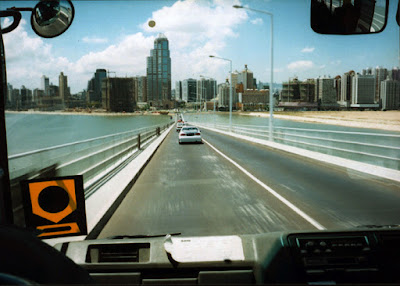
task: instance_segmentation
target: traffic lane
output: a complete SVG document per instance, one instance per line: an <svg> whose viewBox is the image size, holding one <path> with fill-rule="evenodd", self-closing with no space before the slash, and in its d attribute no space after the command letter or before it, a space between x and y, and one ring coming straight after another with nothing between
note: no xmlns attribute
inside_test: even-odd
<svg viewBox="0 0 400 286"><path fill-rule="evenodd" d="M373 224L400 224L400 189L394 182L337 166L325 163L258 144L202 129L203 138L215 146L269 186L278 192L324 226L328 228L353 227L358 225Z"/></svg>
<svg viewBox="0 0 400 286"><path fill-rule="evenodd" d="M172 131L166 138L113 215L100 233L99 238L109 237L114 235L157 234L180 232L185 235L223 235L260 233L285 230L298 230L302 229L315 230L313 226L280 202L256 183L219 155L206 144L178 144L178 134Z"/></svg>

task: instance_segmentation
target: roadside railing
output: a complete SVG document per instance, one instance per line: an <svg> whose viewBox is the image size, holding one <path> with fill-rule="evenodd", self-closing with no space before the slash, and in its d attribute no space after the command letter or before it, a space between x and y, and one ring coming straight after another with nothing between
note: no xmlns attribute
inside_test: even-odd
<svg viewBox="0 0 400 286"><path fill-rule="evenodd" d="M147 141L160 134L160 131L164 130L169 127L172 123L164 125L156 125L94 138L65 144L9 156L10 181L14 180L28 174L28 178L33 178L40 174L40 170L56 165L57 175L83 175L85 184L85 188L91 185L94 178L116 164L127 158L144 146Z"/></svg>
<svg viewBox="0 0 400 286"><path fill-rule="evenodd" d="M163 131L175 122L171 122L167 124L150 126L138 129L65 144L9 156L9 161L10 179L13 207L16 219L19 220L19 225L23 224L22 201L19 186L21 180L43 177L51 177L75 175L83 175L85 198L88 198L92 194L104 183L132 160L144 149Z"/></svg>
<svg viewBox="0 0 400 286"><path fill-rule="evenodd" d="M400 170L400 135L365 132L355 132L314 129L300 128L274 127L273 138L274 142L301 148L330 155L341 157L365 163L397 170ZM232 125L232 132L256 138L269 140L269 131L268 126L250 125ZM229 125L225 124L203 123L198 124L226 131L229 131Z"/></svg>

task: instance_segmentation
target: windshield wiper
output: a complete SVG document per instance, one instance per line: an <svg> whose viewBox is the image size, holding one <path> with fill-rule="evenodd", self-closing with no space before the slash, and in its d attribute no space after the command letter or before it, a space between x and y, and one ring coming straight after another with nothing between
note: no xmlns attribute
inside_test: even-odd
<svg viewBox="0 0 400 286"><path fill-rule="evenodd" d="M176 235L181 235L180 231L175 233L164 234L146 235L141 234L137 235L119 235L107 237L107 239L123 239L140 238L149 238L160 237L164 237L167 235L175 236Z"/></svg>
<svg viewBox="0 0 400 286"><path fill-rule="evenodd" d="M400 227L400 225L396 224L384 225L375 225L371 224L373 225L360 225L356 227L359 228L395 228Z"/></svg>

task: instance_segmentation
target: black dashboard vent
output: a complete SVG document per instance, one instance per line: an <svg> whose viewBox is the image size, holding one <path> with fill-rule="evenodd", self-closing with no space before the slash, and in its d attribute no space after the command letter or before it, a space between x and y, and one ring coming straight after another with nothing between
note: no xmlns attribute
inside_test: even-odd
<svg viewBox="0 0 400 286"><path fill-rule="evenodd" d="M115 263L144 262L149 260L149 255L150 243L128 243L126 244L100 244L90 245L87 252L86 261L88 263Z"/></svg>

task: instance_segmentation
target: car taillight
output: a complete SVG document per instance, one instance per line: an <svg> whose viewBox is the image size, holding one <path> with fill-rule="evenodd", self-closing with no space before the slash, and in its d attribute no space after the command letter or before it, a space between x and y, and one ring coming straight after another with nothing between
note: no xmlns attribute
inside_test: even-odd
<svg viewBox="0 0 400 286"><path fill-rule="evenodd" d="M180 136L185 136L187 134L183 133L180 133Z"/></svg>
<svg viewBox="0 0 400 286"><path fill-rule="evenodd" d="M196 133L195 135L202 135L200 133Z"/></svg>

